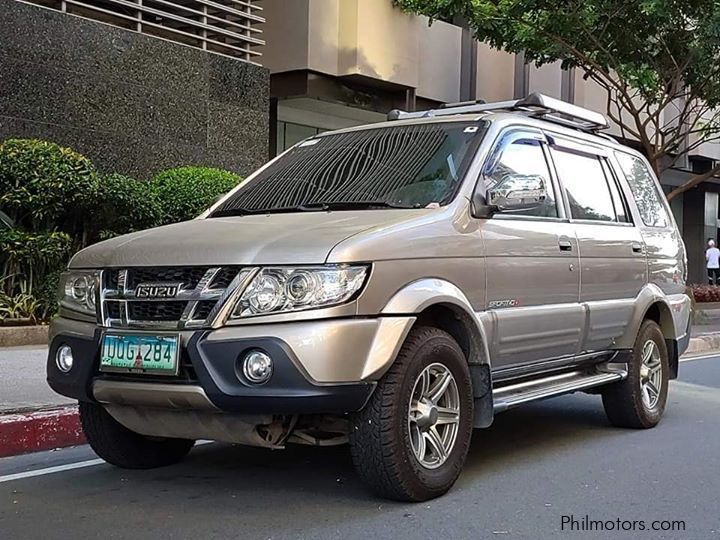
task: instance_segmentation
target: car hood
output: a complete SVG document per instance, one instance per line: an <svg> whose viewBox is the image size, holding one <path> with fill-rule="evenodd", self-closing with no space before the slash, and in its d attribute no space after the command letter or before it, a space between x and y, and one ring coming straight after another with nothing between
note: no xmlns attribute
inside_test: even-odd
<svg viewBox="0 0 720 540"><path fill-rule="evenodd" d="M215 265L252 265L321 264L326 262L329 252L340 242L369 229L388 223L411 219L419 211L390 209L355 211L291 213L203 219L198 219L125 235L93 245L77 253L70 263L70 268L93 268L133 266Z"/></svg>

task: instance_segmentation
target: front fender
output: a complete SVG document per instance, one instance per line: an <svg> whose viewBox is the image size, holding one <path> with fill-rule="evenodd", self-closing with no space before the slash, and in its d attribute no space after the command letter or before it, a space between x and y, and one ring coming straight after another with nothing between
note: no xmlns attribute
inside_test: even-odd
<svg viewBox="0 0 720 540"><path fill-rule="evenodd" d="M382 314L398 316L402 314L420 316L425 309L437 306L450 309L469 334L468 360L475 400L473 425L478 428L488 427L493 421L494 413L491 366L487 335L480 316L476 313L464 293L453 283L437 278L424 278L411 283L401 289L390 299L382 310Z"/></svg>
<svg viewBox="0 0 720 540"><path fill-rule="evenodd" d="M439 278L425 278L410 283L394 294L382 309L383 315L392 315L409 314L418 315L428 308L438 305L449 307L467 322L473 338L480 348L479 358L472 358L468 359L471 364L490 364L490 358L486 331L467 297L455 284Z"/></svg>

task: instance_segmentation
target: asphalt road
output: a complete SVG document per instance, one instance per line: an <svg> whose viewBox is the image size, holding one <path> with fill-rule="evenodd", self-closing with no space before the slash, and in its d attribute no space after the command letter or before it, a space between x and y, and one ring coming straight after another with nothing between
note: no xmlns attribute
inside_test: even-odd
<svg viewBox="0 0 720 540"><path fill-rule="evenodd" d="M98 462L86 447L0 460L0 539L179 538L312 538L372 539L389 538L498 539L593 538L678 538L694 540L720 538L719 488L720 475L720 357L682 363L680 380L672 384L668 412L658 428L642 432L609 427L597 396L577 394L526 406L500 415L491 429L476 432L466 468L455 488L448 495L425 504L400 504L381 500L368 493L354 475L347 449L296 447L282 452L210 444L196 447L184 464L151 471L123 471ZM586 515L592 520L643 522L647 530L615 531L576 532L561 528L571 515L581 526ZM683 520L684 532L661 532L649 530L655 520ZM67 465L81 467L47 474L47 468ZM28 471L39 476L13 479L12 474L27 475Z"/></svg>

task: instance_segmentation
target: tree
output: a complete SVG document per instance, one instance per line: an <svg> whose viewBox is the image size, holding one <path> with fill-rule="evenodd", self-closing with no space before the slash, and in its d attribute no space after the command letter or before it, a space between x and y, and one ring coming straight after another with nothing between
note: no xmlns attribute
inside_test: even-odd
<svg viewBox="0 0 720 540"><path fill-rule="evenodd" d="M512 53L524 53L526 61L540 65L560 61L564 69L575 68L607 91L606 115L620 127L622 137L637 140L658 176L702 144L720 140L720 113L716 109L720 103L720 1L709 0L395 0L396 4L406 11L438 19L463 18L479 40ZM720 163L707 172L695 176L668 194L668 200L710 178L720 176Z"/></svg>

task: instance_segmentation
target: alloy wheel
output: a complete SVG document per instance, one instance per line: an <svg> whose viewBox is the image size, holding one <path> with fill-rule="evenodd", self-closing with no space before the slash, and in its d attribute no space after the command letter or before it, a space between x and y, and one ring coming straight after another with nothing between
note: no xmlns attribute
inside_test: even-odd
<svg viewBox="0 0 720 540"><path fill-rule="evenodd" d="M663 383L662 370L662 362L660 350L654 340L647 340L643 346L642 351L642 361L640 369L640 382L643 404L649 409L654 409L660 398Z"/></svg>
<svg viewBox="0 0 720 540"><path fill-rule="evenodd" d="M428 469L435 469L441 466L448 458L456 442L460 418L460 399L457 383L451 371L441 363L433 363L424 368L415 382L410 400L408 419L408 425L412 449L415 456L420 465Z"/></svg>

